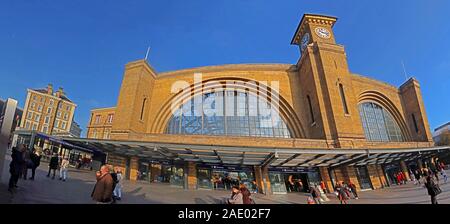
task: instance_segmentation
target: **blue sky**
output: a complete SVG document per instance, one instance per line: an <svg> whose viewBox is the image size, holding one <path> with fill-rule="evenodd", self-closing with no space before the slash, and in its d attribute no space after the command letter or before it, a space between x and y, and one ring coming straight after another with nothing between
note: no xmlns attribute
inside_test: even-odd
<svg viewBox="0 0 450 224"><path fill-rule="evenodd" d="M91 108L112 106L116 104L125 63L145 57L147 45L151 46L149 61L158 72L208 65L236 63L296 63L299 57L299 49L289 44L303 13L329 14L340 18L334 30L338 43L345 45L351 71L398 86L405 81L401 64L403 59L408 74L415 77L420 81L427 114L432 129L450 120L450 24L450 1L446 0L389 0L369 1L294 0L284 1L247 0L137 1L92 1L47 0L35 1L5 0L0 2L0 98L12 97L19 100L19 105L23 107L27 88L39 88L51 83L56 87L62 86L70 98L78 104L75 120L85 129Z"/></svg>

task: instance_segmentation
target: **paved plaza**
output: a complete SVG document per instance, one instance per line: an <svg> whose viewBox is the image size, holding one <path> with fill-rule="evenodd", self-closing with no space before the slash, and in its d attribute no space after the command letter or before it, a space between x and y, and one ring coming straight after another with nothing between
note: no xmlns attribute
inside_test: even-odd
<svg viewBox="0 0 450 224"><path fill-rule="evenodd" d="M95 183L95 173L92 171L71 169L69 172L69 180L65 182L60 181L56 178L53 180L46 177L47 171L47 163L42 163L36 174L36 180L20 180L16 194L12 195L7 191L7 183L9 176L8 169L9 159L7 159L2 177L0 193L0 203L22 204L63 203L77 204L82 203L90 204L95 203L90 199L90 195ZM159 183L148 183L124 181L123 200L118 203L125 204L131 203L136 204L155 203L184 204L216 204L229 195L229 191L197 190L186 190ZM360 200L350 200L348 204L430 204L430 200L425 188L410 183L405 185L370 191L360 192ZM253 195L256 203L261 204L273 203L276 204L306 204L306 199L308 194L296 193L291 193L282 195ZM443 193L438 196L439 203L445 203L450 204L450 183L442 184ZM336 199L333 194L328 195L331 201L326 204L335 204L339 203Z"/></svg>

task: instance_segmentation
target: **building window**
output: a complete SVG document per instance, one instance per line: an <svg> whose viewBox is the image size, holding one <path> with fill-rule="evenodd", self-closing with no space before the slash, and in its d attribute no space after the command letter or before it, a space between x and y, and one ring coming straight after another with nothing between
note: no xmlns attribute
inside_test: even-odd
<svg viewBox="0 0 450 224"><path fill-rule="evenodd" d="M108 116L107 123L112 123L113 119L113 114L109 114Z"/></svg>
<svg viewBox="0 0 450 224"><path fill-rule="evenodd" d="M193 97L179 108L170 119L166 129L167 134L209 135L245 136L262 137L291 138L291 133L286 124L277 111L266 98L258 96L248 92L225 90Z"/></svg>
<svg viewBox="0 0 450 224"><path fill-rule="evenodd" d="M411 114L414 126L416 133L420 132L419 131L416 119L414 114Z"/></svg>
<svg viewBox="0 0 450 224"><path fill-rule="evenodd" d="M311 100L309 95L307 95L307 99L309 107L310 115L311 119L311 123L315 123L315 119L313 110Z"/></svg>
<svg viewBox="0 0 450 224"><path fill-rule="evenodd" d="M26 129L29 129L30 127L30 122L28 121L26 121L25 126Z"/></svg>
<svg viewBox="0 0 450 224"><path fill-rule="evenodd" d="M344 112L345 114L349 114L349 112L346 100L344 89L342 84L339 84L339 90L341 98L343 104Z"/></svg>
<svg viewBox="0 0 450 224"><path fill-rule="evenodd" d="M401 142L405 140L400 129L398 125L389 112L377 104L371 102L367 102L359 105L359 111L366 139L369 141L390 142Z"/></svg>
<svg viewBox="0 0 450 224"><path fill-rule="evenodd" d="M44 102L44 97L40 97L40 101L41 103Z"/></svg>
<svg viewBox="0 0 450 224"><path fill-rule="evenodd" d="M95 120L95 124L99 124L100 123L101 115L96 115Z"/></svg>
<svg viewBox="0 0 450 224"><path fill-rule="evenodd" d="M36 95L33 95L32 99L35 101L36 101L37 97Z"/></svg>
<svg viewBox="0 0 450 224"><path fill-rule="evenodd" d="M54 100L52 98L51 100L50 98L49 105L53 105L54 104Z"/></svg>
<svg viewBox="0 0 450 224"><path fill-rule="evenodd" d="M44 122L45 124L49 124L49 121L50 117L48 116L46 116Z"/></svg>
<svg viewBox="0 0 450 224"><path fill-rule="evenodd" d="M66 128L66 122L61 122L62 124L61 128L65 130Z"/></svg>
<svg viewBox="0 0 450 224"><path fill-rule="evenodd" d="M66 106L66 110L69 111L70 111L71 107L70 106Z"/></svg>
<svg viewBox="0 0 450 224"><path fill-rule="evenodd" d="M68 118L68 113L65 113L64 115L64 119L67 120Z"/></svg>
<svg viewBox="0 0 450 224"><path fill-rule="evenodd" d="M61 118L61 112L59 110L57 113L57 117L60 118Z"/></svg>
<svg viewBox="0 0 450 224"><path fill-rule="evenodd" d="M59 122L60 124L59 120L56 120L55 124L55 128L59 128Z"/></svg>
<svg viewBox="0 0 450 224"><path fill-rule="evenodd" d="M49 113L50 114L52 110L52 108L50 107L47 108L47 113Z"/></svg>
<svg viewBox="0 0 450 224"><path fill-rule="evenodd" d="M58 105L58 109L61 109L63 106L61 103Z"/></svg>
<svg viewBox="0 0 450 224"><path fill-rule="evenodd" d="M32 119L32 114L33 116L32 112L28 112L27 115L27 119L31 119L30 120Z"/></svg>
<svg viewBox="0 0 450 224"><path fill-rule="evenodd" d="M32 126L32 130L37 130L37 124L33 124Z"/></svg>
<svg viewBox="0 0 450 224"><path fill-rule="evenodd" d="M48 129L48 127L47 126L43 126L42 131L43 133L47 133Z"/></svg>
<svg viewBox="0 0 450 224"><path fill-rule="evenodd" d="M42 110L43 106L41 105L38 106L38 111L41 112L42 112Z"/></svg>
<svg viewBox="0 0 450 224"><path fill-rule="evenodd" d="M142 104L142 106L140 116L140 120L143 120L144 116L144 111L147 99L145 97Z"/></svg>
<svg viewBox="0 0 450 224"><path fill-rule="evenodd" d="M35 121L38 122L39 122L40 118L40 116L41 115L37 114L35 116Z"/></svg>
<svg viewBox="0 0 450 224"><path fill-rule="evenodd" d="M35 104L34 101L31 105L31 109L35 109Z"/></svg>
<svg viewBox="0 0 450 224"><path fill-rule="evenodd" d="M110 137L109 136L109 132L107 129L104 133L103 139L104 138L105 139L109 139Z"/></svg>

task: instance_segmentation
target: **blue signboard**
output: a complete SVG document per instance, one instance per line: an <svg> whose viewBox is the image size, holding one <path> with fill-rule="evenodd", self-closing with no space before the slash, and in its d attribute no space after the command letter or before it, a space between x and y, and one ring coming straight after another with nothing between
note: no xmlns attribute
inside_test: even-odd
<svg viewBox="0 0 450 224"><path fill-rule="evenodd" d="M270 170L268 171L272 172L276 172L293 173L305 173L312 172L316 172L319 170L316 168L310 168L292 167L272 167L268 169Z"/></svg>
<svg viewBox="0 0 450 224"><path fill-rule="evenodd" d="M252 167L244 167L236 165L224 165L210 164L204 163L206 164L198 164L197 167L200 168L212 169L219 170L237 171L253 171Z"/></svg>

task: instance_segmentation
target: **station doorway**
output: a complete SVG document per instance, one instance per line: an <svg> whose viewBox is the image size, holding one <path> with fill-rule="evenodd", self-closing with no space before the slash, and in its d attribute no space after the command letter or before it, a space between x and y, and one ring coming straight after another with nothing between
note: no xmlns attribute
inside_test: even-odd
<svg viewBox="0 0 450 224"><path fill-rule="evenodd" d="M280 170L274 169L269 171L269 178L273 194L282 194L296 192L309 192L310 185L319 184L320 182L320 177L319 172L315 170L293 169L284 169Z"/></svg>

